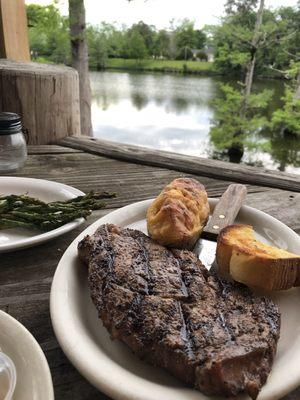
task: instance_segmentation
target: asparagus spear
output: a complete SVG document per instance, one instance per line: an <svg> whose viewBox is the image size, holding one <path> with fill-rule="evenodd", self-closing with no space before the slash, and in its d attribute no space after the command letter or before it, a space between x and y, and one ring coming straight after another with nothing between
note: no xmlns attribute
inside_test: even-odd
<svg viewBox="0 0 300 400"><path fill-rule="evenodd" d="M65 201L58 201L50 203L46 203L40 200L24 195L11 195L0 198L0 229L4 229L17 227L28 228L35 228L44 231L48 231L54 229L78 218L82 217L86 218L94 210L100 209L105 207L105 203L101 199L116 197L114 193L103 192L99 193L89 192L87 195L81 196Z"/></svg>

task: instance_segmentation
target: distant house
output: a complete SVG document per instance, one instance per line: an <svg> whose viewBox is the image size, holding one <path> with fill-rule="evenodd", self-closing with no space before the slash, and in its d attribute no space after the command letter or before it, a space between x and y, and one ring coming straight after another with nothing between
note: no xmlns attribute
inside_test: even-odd
<svg viewBox="0 0 300 400"><path fill-rule="evenodd" d="M199 49L189 49L192 51L193 55L193 59L199 61L204 61L213 62L214 60L214 48L210 46L206 46L205 48Z"/></svg>
<svg viewBox="0 0 300 400"><path fill-rule="evenodd" d="M214 60L214 54L215 52L213 47L209 46L207 46L205 50L205 51L207 55L207 61L209 62L213 62Z"/></svg>

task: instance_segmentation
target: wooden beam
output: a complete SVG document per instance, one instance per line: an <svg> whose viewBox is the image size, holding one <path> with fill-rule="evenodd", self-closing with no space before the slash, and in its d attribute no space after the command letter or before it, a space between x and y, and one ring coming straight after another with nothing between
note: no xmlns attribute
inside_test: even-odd
<svg viewBox="0 0 300 400"><path fill-rule="evenodd" d="M269 170L262 168L248 166L241 164L237 164L191 156L126 144L117 143L93 138L79 137L72 136L62 139L59 143L60 145L86 151L95 154L129 162L166 168L192 174L218 179L251 184L300 192L300 175L291 174L273 170Z"/></svg>
<svg viewBox="0 0 300 400"><path fill-rule="evenodd" d="M28 34L26 10L24 0L0 0L0 58L6 58L17 61L30 61L30 55Z"/></svg>

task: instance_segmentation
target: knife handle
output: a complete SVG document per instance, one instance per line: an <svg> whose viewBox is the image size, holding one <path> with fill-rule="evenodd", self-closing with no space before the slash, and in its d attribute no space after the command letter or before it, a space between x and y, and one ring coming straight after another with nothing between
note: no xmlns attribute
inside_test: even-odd
<svg viewBox="0 0 300 400"><path fill-rule="evenodd" d="M200 237L216 241L219 233L223 228L234 223L236 217L238 213L247 194L247 189L245 185L239 184L230 184L227 189L223 194L218 202L215 207L212 215L209 221L203 231Z"/></svg>

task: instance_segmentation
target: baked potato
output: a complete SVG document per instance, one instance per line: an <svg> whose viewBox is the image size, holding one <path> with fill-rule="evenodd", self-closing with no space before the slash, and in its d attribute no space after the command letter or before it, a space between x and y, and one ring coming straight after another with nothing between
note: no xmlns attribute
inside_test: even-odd
<svg viewBox="0 0 300 400"><path fill-rule="evenodd" d="M160 244L165 246L183 249L192 249L203 229L208 219L210 210L206 192L204 186L196 180L188 178L179 178L174 180L166 186L150 206L147 211L147 223L148 233L150 237Z"/></svg>
<svg viewBox="0 0 300 400"><path fill-rule="evenodd" d="M218 237L216 257L219 271L222 275L229 275L235 280L250 286L256 287L270 291L275 290L289 289L294 286L300 286L300 256L289 252L263 243L254 238L253 226L239 224L228 226L221 231Z"/></svg>

